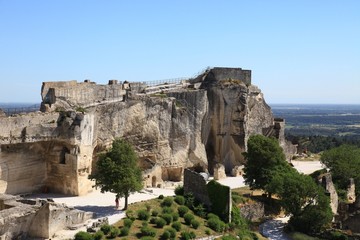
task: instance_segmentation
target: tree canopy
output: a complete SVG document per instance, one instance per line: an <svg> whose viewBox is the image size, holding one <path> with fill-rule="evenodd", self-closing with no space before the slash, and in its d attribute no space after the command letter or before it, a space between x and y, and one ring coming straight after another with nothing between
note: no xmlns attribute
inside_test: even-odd
<svg viewBox="0 0 360 240"><path fill-rule="evenodd" d="M341 146L334 148L324 152L321 157L321 162L327 166L330 170L334 182L338 188L346 190L348 184L349 178L353 178L356 186L360 186L360 148L352 145L341 145ZM357 194L359 195L360 189L356 187Z"/></svg>
<svg viewBox="0 0 360 240"><path fill-rule="evenodd" d="M249 138L247 143L248 151L244 155L247 161L245 165L244 172L245 183L249 185L252 189L262 189L266 190L266 187L270 182L276 171L286 171L290 169L290 167L286 160L285 156L282 149L279 145L278 141L274 138L269 138L262 135L254 135Z"/></svg>
<svg viewBox="0 0 360 240"><path fill-rule="evenodd" d="M295 230L307 233L316 232L320 230L325 225L331 222L332 218L332 213L329 203L329 199L325 194L324 189L317 185L311 177L299 173L286 162L283 152L276 139L267 137L260 135L254 135L249 138L248 143L248 152L244 154L246 158L247 162L245 166L245 181L252 188L262 189L271 195L272 193L277 195L284 210L291 215L289 226L293 227Z"/></svg>
<svg viewBox="0 0 360 240"><path fill-rule="evenodd" d="M125 205L124 209L127 209L129 195L134 192L138 191L142 189L142 174L137 162L137 157L131 145L127 142L121 139L116 139L113 143L111 148L106 153L100 154L98 162L96 164L97 170L88 177L95 180L95 186L101 187L101 192L113 192L119 197L125 197Z"/></svg>

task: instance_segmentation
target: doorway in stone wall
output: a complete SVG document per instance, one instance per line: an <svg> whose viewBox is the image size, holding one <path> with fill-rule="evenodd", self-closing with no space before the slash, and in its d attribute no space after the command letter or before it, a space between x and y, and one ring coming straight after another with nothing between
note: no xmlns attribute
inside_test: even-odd
<svg viewBox="0 0 360 240"><path fill-rule="evenodd" d="M152 187L156 187L157 180L156 176L152 176Z"/></svg>

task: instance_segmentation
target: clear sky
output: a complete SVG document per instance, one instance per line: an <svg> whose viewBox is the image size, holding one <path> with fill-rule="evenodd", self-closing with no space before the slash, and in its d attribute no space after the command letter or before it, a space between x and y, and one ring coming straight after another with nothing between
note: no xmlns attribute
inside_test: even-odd
<svg viewBox="0 0 360 240"><path fill-rule="evenodd" d="M354 0L226 0L222 1L204 0L74 0L0 0L0 102L40 102L41 83L45 81L78 80L90 79L101 84L107 83L109 79L136 81L155 80L182 77L190 77L209 66L239 67L252 70L252 82L261 89L268 103L347 103L360 104L360 0Z"/></svg>

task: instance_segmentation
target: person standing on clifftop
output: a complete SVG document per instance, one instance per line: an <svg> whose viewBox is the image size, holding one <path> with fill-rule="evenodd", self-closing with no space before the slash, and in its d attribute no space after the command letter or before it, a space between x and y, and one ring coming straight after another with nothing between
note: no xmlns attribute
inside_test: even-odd
<svg viewBox="0 0 360 240"><path fill-rule="evenodd" d="M116 211L119 207L119 197L117 194L115 199Z"/></svg>

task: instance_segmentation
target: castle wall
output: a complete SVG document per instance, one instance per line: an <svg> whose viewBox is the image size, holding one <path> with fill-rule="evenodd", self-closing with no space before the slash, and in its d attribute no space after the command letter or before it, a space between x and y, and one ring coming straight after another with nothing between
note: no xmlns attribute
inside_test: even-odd
<svg viewBox="0 0 360 240"><path fill-rule="evenodd" d="M41 93L44 104L54 104L58 98L62 99L67 101L75 106L80 106L85 107L92 104L108 100L123 100L126 93L121 84L117 84L117 82L109 82L112 84L104 85L98 85L92 82L88 82L78 83L75 81L69 81L67 82L43 82L42 93Z"/></svg>

